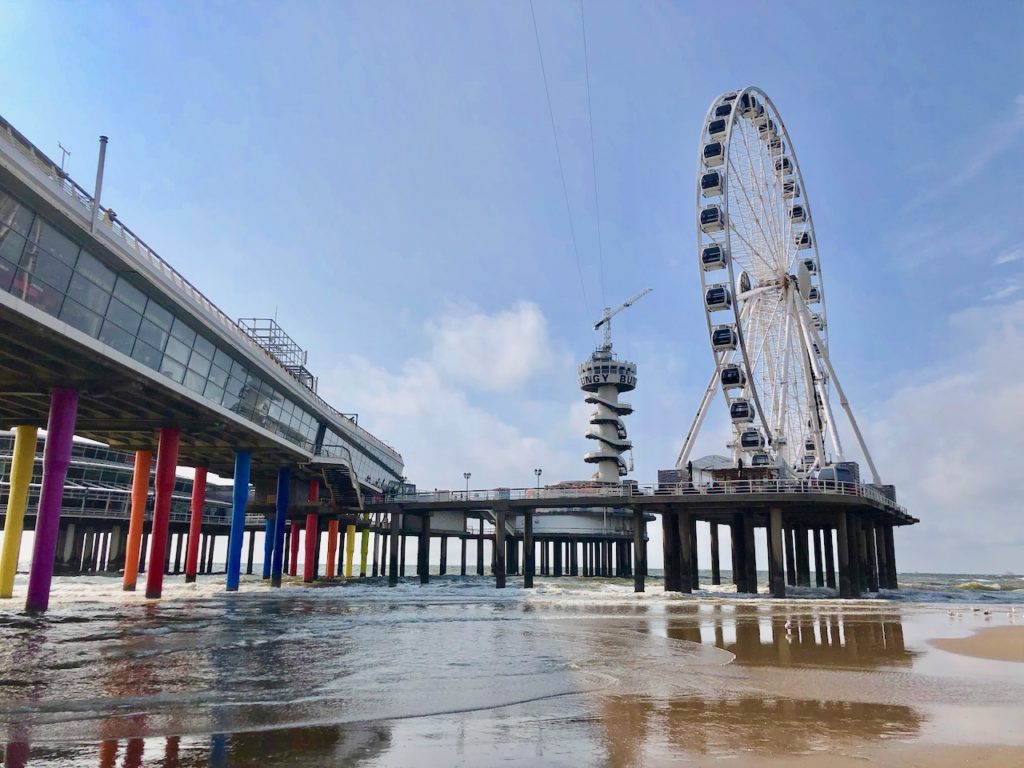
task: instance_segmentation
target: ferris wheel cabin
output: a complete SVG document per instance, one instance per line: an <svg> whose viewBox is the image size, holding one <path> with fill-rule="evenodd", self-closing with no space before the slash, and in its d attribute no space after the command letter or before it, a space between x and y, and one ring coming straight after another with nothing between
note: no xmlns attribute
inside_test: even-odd
<svg viewBox="0 0 1024 768"><path fill-rule="evenodd" d="M708 205L703 208L700 215L700 227L703 232L710 233L723 230L725 226L725 216L721 207L717 205Z"/></svg>
<svg viewBox="0 0 1024 768"><path fill-rule="evenodd" d="M705 145L703 149L703 160L706 166L711 167L716 167L724 164L725 154L724 145L720 142L712 142Z"/></svg>
<svg viewBox="0 0 1024 768"><path fill-rule="evenodd" d="M803 205L799 204L794 204L789 211L789 217L791 222L795 224L798 223L803 223L807 221L806 211Z"/></svg>
<svg viewBox="0 0 1024 768"><path fill-rule="evenodd" d="M763 449L765 446L765 440L759 429L748 429L741 433L740 438L740 446L743 450L748 451Z"/></svg>
<svg viewBox="0 0 1024 768"><path fill-rule="evenodd" d="M738 344L738 335L732 326L726 325L714 327L711 340L713 349L717 352L727 351L736 349ZM723 369L723 376L725 372ZM740 372L742 378L742 371Z"/></svg>
<svg viewBox="0 0 1024 768"><path fill-rule="evenodd" d="M792 199L800 196L801 192L799 185L795 180L787 180L783 182L782 194L785 199Z"/></svg>
<svg viewBox="0 0 1024 768"><path fill-rule="evenodd" d="M708 311L711 312L730 309L732 305L731 298L731 293L728 287L724 285L718 284L708 288L705 294L705 304Z"/></svg>
<svg viewBox="0 0 1024 768"><path fill-rule="evenodd" d="M809 232L800 232L795 235L794 240L794 244L797 249L806 249L812 247L812 238Z"/></svg>
<svg viewBox="0 0 1024 768"><path fill-rule="evenodd" d="M727 122L724 118L720 118L711 121L708 125L708 134L710 139L714 141L719 141L725 138L727 131Z"/></svg>
<svg viewBox="0 0 1024 768"><path fill-rule="evenodd" d="M746 377L744 372L738 364L727 364L722 369L720 375L720 381L723 389L730 389L741 388L746 385Z"/></svg>
<svg viewBox="0 0 1024 768"><path fill-rule="evenodd" d="M701 256L701 263L704 271L710 271L723 268L727 266L727 259L725 247L716 243L707 246L702 249Z"/></svg>
<svg viewBox="0 0 1024 768"><path fill-rule="evenodd" d="M723 178L721 172L714 170L702 174L700 182L701 192L704 197L716 197L721 195L723 191Z"/></svg>
<svg viewBox="0 0 1024 768"><path fill-rule="evenodd" d="M730 405L730 417L734 423L741 423L753 421L754 415L754 409L749 401L744 398L740 398L733 401Z"/></svg>

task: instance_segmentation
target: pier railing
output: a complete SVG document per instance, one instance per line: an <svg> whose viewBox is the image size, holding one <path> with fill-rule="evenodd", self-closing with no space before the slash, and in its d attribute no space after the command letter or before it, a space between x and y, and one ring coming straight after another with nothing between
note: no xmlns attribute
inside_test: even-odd
<svg viewBox="0 0 1024 768"><path fill-rule="evenodd" d="M752 479L696 484L687 482L673 483L609 485L605 484L560 488L500 488L477 490L449 490L369 497L366 503L409 502L489 502L520 500L539 500L555 502L559 500L593 496L597 505L602 498L703 495L773 494L842 495L869 499L899 513L907 514L906 510L873 486L857 483L807 479Z"/></svg>

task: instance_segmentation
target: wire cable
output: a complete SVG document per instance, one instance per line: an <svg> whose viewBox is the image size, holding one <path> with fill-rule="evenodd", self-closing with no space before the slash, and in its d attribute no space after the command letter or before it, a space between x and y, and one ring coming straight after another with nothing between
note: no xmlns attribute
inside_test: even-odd
<svg viewBox="0 0 1024 768"><path fill-rule="evenodd" d="M567 189L567 185L557 133L551 98L534 6L534 1L530 0L530 8L547 103L551 127L553 136L570 231L585 308L589 311L589 303L586 290L581 259Z"/></svg>
<svg viewBox="0 0 1024 768"><path fill-rule="evenodd" d="M580 0L580 11L585 63L587 94L588 118L590 136L592 168L594 183L594 196L597 230L600 282L602 306L607 304L605 289L605 282L603 258L603 244L597 173L596 168L596 156L591 98L591 92L588 49L583 0Z"/></svg>

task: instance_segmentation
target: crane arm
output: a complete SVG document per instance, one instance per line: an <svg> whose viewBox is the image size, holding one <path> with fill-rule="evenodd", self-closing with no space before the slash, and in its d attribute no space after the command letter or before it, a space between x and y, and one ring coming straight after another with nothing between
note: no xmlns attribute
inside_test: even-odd
<svg viewBox="0 0 1024 768"><path fill-rule="evenodd" d="M630 306L651 292L654 288L646 288L625 301L615 309L605 308L603 318L594 324L594 330L598 330L604 325L609 322L612 317Z"/></svg>

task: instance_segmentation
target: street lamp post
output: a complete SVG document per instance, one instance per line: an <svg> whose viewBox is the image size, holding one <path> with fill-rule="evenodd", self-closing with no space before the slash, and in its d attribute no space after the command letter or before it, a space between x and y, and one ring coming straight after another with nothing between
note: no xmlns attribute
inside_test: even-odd
<svg viewBox="0 0 1024 768"><path fill-rule="evenodd" d="M537 490L539 490L540 478L542 473L542 469L538 468L534 468L534 473L536 477L536 484Z"/></svg>
<svg viewBox="0 0 1024 768"><path fill-rule="evenodd" d="M471 477L471 472L463 472L463 476L466 482L466 497L468 500L469 492L469 481Z"/></svg>

